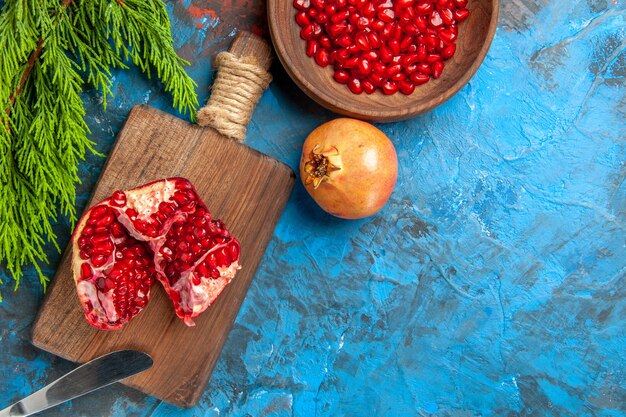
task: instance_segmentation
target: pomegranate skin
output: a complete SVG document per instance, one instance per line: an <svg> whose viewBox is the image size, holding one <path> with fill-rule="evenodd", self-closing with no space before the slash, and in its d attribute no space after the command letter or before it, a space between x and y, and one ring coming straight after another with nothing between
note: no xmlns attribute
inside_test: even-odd
<svg viewBox="0 0 626 417"><path fill-rule="evenodd" d="M390 139L381 131L369 123L349 118L337 118L318 127L305 139L300 164L300 176L305 189L322 209L335 216L346 219L357 219L369 217L378 212L385 205L392 193L397 179L398 169L396 151ZM320 170L316 160L329 166Z"/></svg>

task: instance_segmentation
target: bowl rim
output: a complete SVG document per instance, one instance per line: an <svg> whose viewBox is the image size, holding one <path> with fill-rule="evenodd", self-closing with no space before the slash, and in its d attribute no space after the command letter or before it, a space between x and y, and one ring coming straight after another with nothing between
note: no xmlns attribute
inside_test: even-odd
<svg viewBox="0 0 626 417"><path fill-rule="evenodd" d="M347 105L331 98L324 90L309 82L303 74L296 67L289 64L284 58L287 53L283 37L278 36L277 24L273 21L271 9L283 1L287 1L291 4L291 0L267 0L267 13L270 36L280 62L287 73L297 86L310 98L325 108L341 115L379 122L390 122L408 119L429 111L444 103L464 87L471 79L482 64L490 48L496 32L500 8L500 0L492 0L492 12L485 40L476 57L466 72L451 86L435 97L438 100L432 100L428 102L412 106L408 109L400 108L389 108L372 111L361 109L356 106Z"/></svg>

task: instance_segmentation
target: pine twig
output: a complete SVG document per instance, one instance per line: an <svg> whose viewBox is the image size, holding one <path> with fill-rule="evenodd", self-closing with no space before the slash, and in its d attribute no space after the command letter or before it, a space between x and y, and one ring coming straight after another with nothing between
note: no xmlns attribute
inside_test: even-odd
<svg viewBox="0 0 626 417"><path fill-rule="evenodd" d="M39 38L35 51L31 55L27 63L27 66L21 78L18 86L14 93L11 94L10 101L11 106L13 106L15 102L15 98L21 93L28 78L33 68L35 63L40 56L43 50L43 38ZM5 110L8 116L10 113L10 107Z"/></svg>

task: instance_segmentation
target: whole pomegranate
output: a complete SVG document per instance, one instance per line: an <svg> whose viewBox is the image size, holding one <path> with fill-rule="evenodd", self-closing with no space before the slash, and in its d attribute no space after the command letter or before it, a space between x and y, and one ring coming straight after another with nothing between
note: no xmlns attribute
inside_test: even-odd
<svg viewBox="0 0 626 417"><path fill-rule="evenodd" d="M316 128L307 138L304 143L300 164L301 179L307 191L322 209L335 216L347 219L356 219L368 217L379 211L388 201L396 182L398 169L396 152L392 143L384 133L369 123L349 118L338 118Z"/></svg>
<svg viewBox="0 0 626 417"><path fill-rule="evenodd" d="M192 319L208 308L230 282L239 268L239 242L227 231L221 220L214 220L191 183L183 178L170 178L150 183L128 191L117 191L88 210L79 221L73 236L72 270L78 294L88 323L100 329L109 330L121 327L140 312L148 302L152 283L156 280L160 282L173 303L176 314L189 326L195 325Z"/></svg>

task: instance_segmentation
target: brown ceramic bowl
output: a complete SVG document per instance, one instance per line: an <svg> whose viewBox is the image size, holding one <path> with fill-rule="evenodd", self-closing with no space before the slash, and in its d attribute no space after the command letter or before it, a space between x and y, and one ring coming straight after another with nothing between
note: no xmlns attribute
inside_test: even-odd
<svg viewBox="0 0 626 417"><path fill-rule="evenodd" d="M277 56L294 82L310 97L322 106L342 115L372 121L385 122L403 120L431 110L447 100L461 89L475 73L485 57L495 33L498 18L499 0L469 0L468 5L470 16L460 24L456 52L452 59L447 61L441 77L417 87L410 96L399 93L387 96L377 90L374 94L353 94L347 87L336 82L333 78L332 66L320 67L305 52L305 41L300 38L300 28L295 21L296 10L293 5L293 0L268 0L268 15L270 31Z"/></svg>

